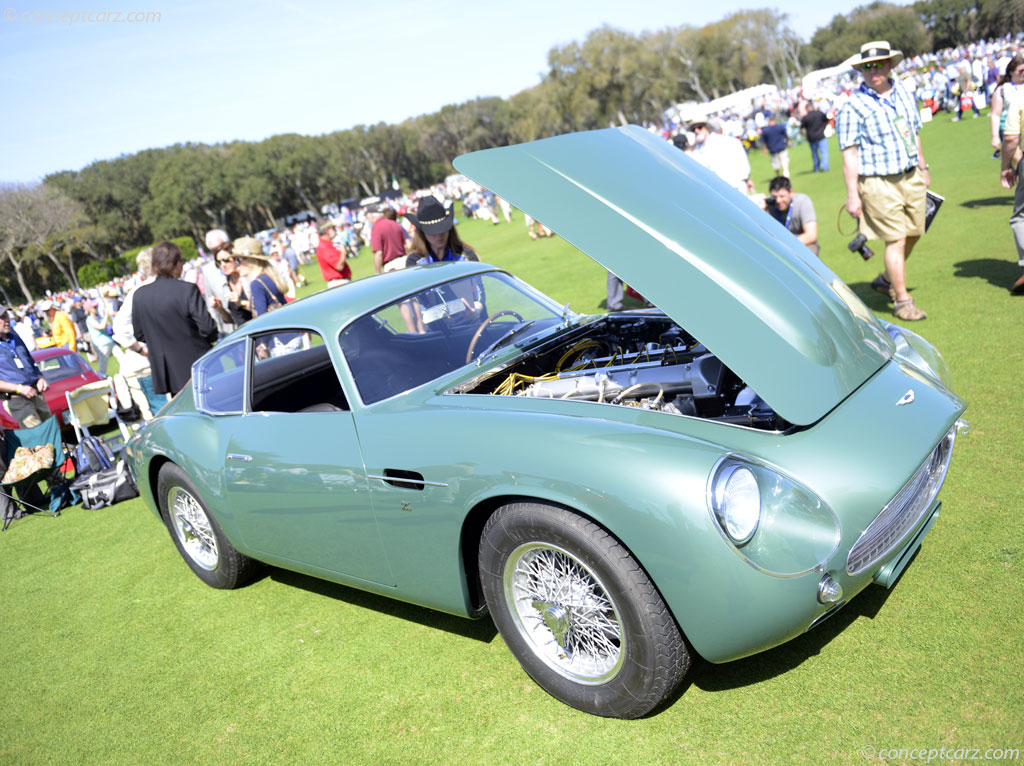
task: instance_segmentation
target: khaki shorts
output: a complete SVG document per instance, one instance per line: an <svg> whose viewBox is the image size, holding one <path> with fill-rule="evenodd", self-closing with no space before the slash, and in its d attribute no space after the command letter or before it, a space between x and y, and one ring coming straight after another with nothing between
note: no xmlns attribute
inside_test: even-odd
<svg viewBox="0 0 1024 766"><path fill-rule="evenodd" d="M395 270L404 269L406 264L407 256L399 256L385 263L383 267L382 272L386 273Z"/></svg>
<svg viewBox="0 0 1024 766"><path fill-rule="evenodd" d="M863 209L858 230L869 239L879 239L886 243L897 241L909 236L920 236L924 234L927 185L922 172L917 167L903 173L884 176L863 176L858 179L858 187Z"/></svg>
<svg viewBox="0 0 1024 766"><path fill-rule="evenodd" d="M39 425L52 415L42 393L38 393L30 399L13 393L7 401L7 408L11 416L24 428L31 428Z"/></svg>

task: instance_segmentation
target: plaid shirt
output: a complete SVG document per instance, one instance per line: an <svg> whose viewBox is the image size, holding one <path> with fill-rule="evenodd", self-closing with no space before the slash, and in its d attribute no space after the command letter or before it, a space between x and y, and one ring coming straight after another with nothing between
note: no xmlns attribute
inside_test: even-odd
<svg viewBox="0 0 1024 766"><path fill-rule="evenodd" d="M918 162L916 137L922 126L915 100L899 82L893 81L892 89L885 97L881 97L862 83L859 89L853 92L835 119L840 150L857 145L860 166L859 174L863 176L875 176L897 174L913 168ZM908 153L907 148L897 129L894 119L898 116L902 116L910 130L912 151Z"/></svg>

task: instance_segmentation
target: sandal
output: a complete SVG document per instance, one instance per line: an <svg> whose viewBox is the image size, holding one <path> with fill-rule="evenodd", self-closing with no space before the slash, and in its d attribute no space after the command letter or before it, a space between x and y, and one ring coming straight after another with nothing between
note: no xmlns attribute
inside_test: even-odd
<svg viewBox="0 0 1024 766"><path fill-rule="evenodd" d="M916 321L925 319L927 316L925 312L915 305L913 299L911 298L904 301L895 301L893 313L898 318L905 321Z"/></svg>
<svg viewBox="0 0 1024 766"><path fill-rule="evenodd" d="M895 292L887 275L883 272L876 277L870 284L871 288L884 295L888 296L891 301L895 302Z"/></svg>

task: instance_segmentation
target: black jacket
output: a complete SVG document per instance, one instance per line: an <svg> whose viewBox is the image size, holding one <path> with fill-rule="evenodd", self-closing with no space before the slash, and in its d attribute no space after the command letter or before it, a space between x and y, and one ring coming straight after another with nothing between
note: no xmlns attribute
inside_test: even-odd
<svg viewBox="0 0 1024 766"><path fill-rule="evenodd" d="M138 289L133 299L132 316L135 338L147 344L155 392L176 394L188 381L191 374L191 365L210 348L217 335L216 325L196 285L188 282L167 277L159 277L153 282Z"/></svg>

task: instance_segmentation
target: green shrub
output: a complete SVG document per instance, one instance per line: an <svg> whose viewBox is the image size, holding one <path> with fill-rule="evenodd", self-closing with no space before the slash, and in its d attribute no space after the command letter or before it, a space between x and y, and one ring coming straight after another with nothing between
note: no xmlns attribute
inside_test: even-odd
<svg viewBox="0 0 1024 766"><path fill-rule="evenodd" d="M171 239L169 241L179 246L182 252L182 257L186 262L199 257L199 252L195 242L191 237L184 236ZM152 243L125 251L120 257L123 261L126 269L125 274L133 273L137 268L136 261L138 253L146 249L155 247L156 243Z"/></svg>
<svg viewBox="0 0 1024 766"><path fill-rule="evenodd" d="M83 288L87 289L105 283L111 279L111 275L103 263L93 261L82 265L77 271L77 275L79 283Z"/></svg>

